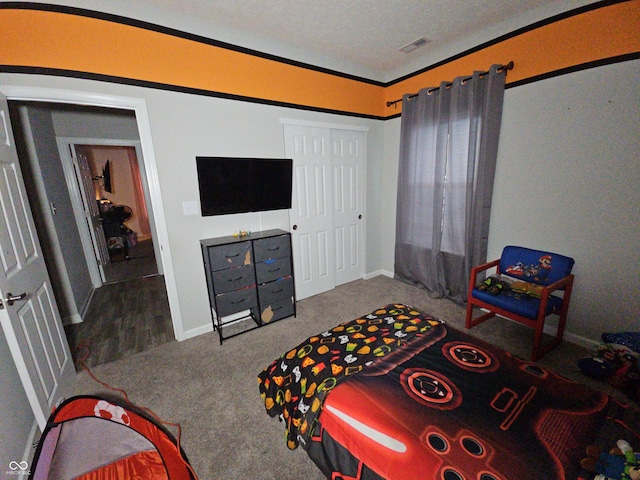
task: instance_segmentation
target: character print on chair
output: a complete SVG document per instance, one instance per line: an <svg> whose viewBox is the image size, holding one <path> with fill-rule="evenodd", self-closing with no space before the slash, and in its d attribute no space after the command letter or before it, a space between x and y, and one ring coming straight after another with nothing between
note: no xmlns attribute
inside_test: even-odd
<svg viewBox="0 0 640 480"><path fill-rule="evenodd" d="M537 265L531 264L526 265L522 262L519 262L507 268L505 273L515 276L518 276L544 283L551 272L552 268L551 264L552 262L552 255L544 255L539 258Z"/></svg>

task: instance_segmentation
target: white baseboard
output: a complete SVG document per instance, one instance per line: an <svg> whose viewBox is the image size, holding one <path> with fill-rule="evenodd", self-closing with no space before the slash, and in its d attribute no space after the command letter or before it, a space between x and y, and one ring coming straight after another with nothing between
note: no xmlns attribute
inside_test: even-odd
<svg viewBox="0 0 640 480"><path fill-rule="evenodd" d="M247 320L250 314L250 310L246 310L230 315L224 317L224 321L225 325L232 325L239 322ZM213 321L207 325L190 330L184 332L185 335L184 339L193 338L193 337L213 331Z"/></svg>
<svg viewBox="0 0 640 480"><path fill-rule="evenodd" d="M590 339L580 335L572 333L569 331L565 330L564 336L564 340L591 350L594 350L595 348L600 342L596 340ZM549 327L545 326L544 332L551 335L555 335L556 329L555 327ZM546 330L549 328L549 332Z"/></svg>
<svg viewBox="0 0 640 480"><path fill-rule="evenodd" d="M85 303L81 309L81 314L82 318L84 318L87 312L97 289L93 288Z"/></svg>
<svg viewBox="0 0 640 480"><path fill-rule="evenodd" d="M592 350L599 342L571 332L565 329L563 340L583 347ZM553 325L545 324L543 331L545 334L556 337L555 336L557 332L557 325ZM499 316L511 321L514 321L505 317ZM488 310L480 309L486 312Z"/></svg>
<svg viewBox="0 0 640 480"><path fill-rule="evenodd" d="M80 313L76 313L69 316L64 317L62 320L64 326L75 324L82 323L90 305L96 290L97 289L93 288L90 293L86 301L82 307Z"/></svg>
<svg viewBox="0 0 640 480"><path fill-rule="evenodd" d="M394 277L394 276L393 272L391 272L384 270L378 270L373 272L365 274L362 278L366 280L382 275L392 278Z"/></svg>
<svg viewBox="0 0 640 480"><path fill-rule="evenodd" d="M72 314L74 315L67 316L62 319L62 322L64 326L81 323L83 322L83 318L78 314Z"/></svg>
<svg viewBox="0 0 640 480"><path fill-rule="evenodd" d="M31 428L30 433L27 439L27 443L25 446L23 456L23 461L26 461L29 466L28 468L29 470L33 468L32 462L34 457L35 451L35 446L39 440L39 434L41 433L38 427L37 421L34 420Z"/></svg>
<svg viewBox="0 0 640 480"><path fill-rule="evenodd" d="M198 336L203 334L208 333L213 331L213 324L210 322L206 325L189 330L185 330L184 333L184 340Z"/></svg>

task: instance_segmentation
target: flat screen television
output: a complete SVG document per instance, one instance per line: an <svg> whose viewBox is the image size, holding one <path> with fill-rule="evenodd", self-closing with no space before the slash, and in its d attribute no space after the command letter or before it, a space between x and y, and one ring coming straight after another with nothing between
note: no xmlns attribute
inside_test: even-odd
<svg viewBox="0 0 640 480"><path fill-rule="evenodd" d="M285 209L291 209L292 190L293 160L287 159L216 157L205 157L197 156L196 160L201 210L203 216L208 216Z"/></svg>

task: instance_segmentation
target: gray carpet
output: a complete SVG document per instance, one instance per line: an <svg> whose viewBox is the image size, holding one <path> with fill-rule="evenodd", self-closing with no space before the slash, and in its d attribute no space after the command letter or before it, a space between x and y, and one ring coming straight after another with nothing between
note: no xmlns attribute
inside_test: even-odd
<svg viewBox="0 0 640 480"><path fill-rule="evenodd" d="M360 280L298 302L298 315L228 340L221 346L215 331L181 342L171 342L133 356L95 367L92 371L101 380L126 391L132 403L149 408L165 420L182 425L182 444L200 480L232 479L317 480L324 478L302 448L290 452L285 445L283 424L266 415L257 387L257 374L273 360L308 337L344 321L351 320L389 303L406 303L444 320L453 328L464 329L465 308L446 300L432 300L425 291L383 276L368 280ZM533 335L528 328L498 318L476 327L468 332L524 358L529 358ZM555 369L560 374L600 389L607 389L606 385L588 379L575 369L576 361L591 352L583 348L566 342L539 362ZM78 378L74 394L89 394L107 391L82 371Z"/></svg>

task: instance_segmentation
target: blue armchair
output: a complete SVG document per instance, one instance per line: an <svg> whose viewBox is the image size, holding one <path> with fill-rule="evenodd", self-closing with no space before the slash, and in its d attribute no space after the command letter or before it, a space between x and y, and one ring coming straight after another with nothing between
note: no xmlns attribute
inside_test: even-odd
<svg viewBox="0 0 640 480"><path fill-rule="evenodd" d="M490 318L499 315L523 324L535 330L531 361L537 361L547 352L562 342L569 306L574 277L571 273L574 263L572 258L553 253L514 246L506 246L503 251L501 258L476 267L471 270L466 319L466 328L469 329ZM545 318L552 314L558 315L559 320L555 338L549 343L542 345ZM478 307L488 312L474 319L474 307ZM485 278L489 271L495 268L495 274ZM479 276L483 281L478 284Z"/></svg>

